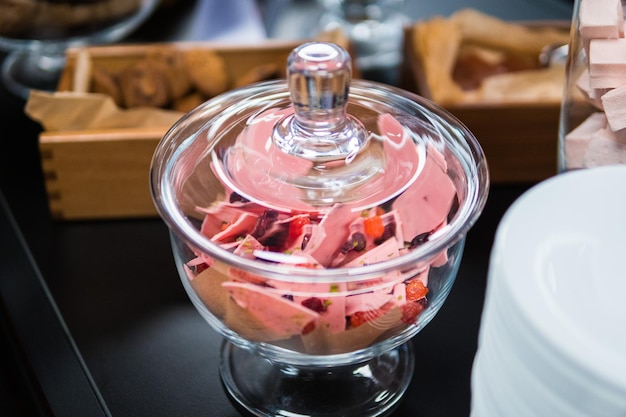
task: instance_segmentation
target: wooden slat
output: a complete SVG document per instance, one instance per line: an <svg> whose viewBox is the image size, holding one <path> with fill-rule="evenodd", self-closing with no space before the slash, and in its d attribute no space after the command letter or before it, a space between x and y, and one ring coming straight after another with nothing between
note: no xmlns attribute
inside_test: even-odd
<svg viewBox="0 0 626 417"><path fill-rule="evenodd" d="M156 216L156 210L153 204L149 188L149 173L152 156L158 142L166 131L139 132L135 135L129 135L127 131L116 131L86 134L82 132L70 133L42 133L40 140L40 149L42 156L42 164L51 211L56 219L67 220L98 218L138 217Z"/></svg>

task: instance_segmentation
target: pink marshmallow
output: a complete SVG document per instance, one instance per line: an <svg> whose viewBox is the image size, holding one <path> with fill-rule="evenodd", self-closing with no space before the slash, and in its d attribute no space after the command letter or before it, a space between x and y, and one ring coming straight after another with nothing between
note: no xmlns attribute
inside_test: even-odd
<svg viewBox="0 0 626 417"><path fill-rule="evenodd" d="M603 95L601 99L608 123L612 131L617 131L626 128L626 85L611 90Z"/></svg>
<svg viewBox="0 0 626 417"><path fill-rule="evenodd" d="M624 30L622 5L620 0L581 0L579 11L580 28L579 30L583 40L583 45L588 52L591 39L615 39L623 36Z"/></svg>
<svg viewBox="0 0 626 417"><path fill-rule="evenodd" d="M567 163L567 168L570 169L583 168L583 159L592 136L597 131L606 127L607 123L606 116L602 113L598 112L592 114L578 126L565 136L565 156Z"/></svg>
<svg viewBox="0 0 626 417"><path fill-rule="evenodd" d="M601 98L605 93L612 89L595 89L590 87L589 82L589 73L587 68L585 68L576 81L576 85L578 88L585 96L591 105L592 105L599 110L603 110Z"/></svg>
<svg viewBox="0 0 626 417"><path fill-rule="evenodd" d="M626 84L626 39L621 38L619 39L595 39L591 40L589 50L589 82L590 88L616 88Z"/></svg>
<svg viewBox="0 0 626 417"><path fill-rule="evenodd" d="M626 133L617 133L613 132L609 129L601 129L592 135L583 162L586 167L593 167L616 164L626 164Z"/></svg>

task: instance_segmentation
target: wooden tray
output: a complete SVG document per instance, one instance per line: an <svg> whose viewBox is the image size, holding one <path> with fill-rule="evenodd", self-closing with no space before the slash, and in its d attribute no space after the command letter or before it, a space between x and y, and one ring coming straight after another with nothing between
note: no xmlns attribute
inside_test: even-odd
<svg viewBox="0 0 626 417"><path fill-rule="evenodd" d="M157 215L149 189L149 172L152 156L157 144L168 128L124 128L116 129L70 131L45 131L40 134L39 143L50 209L53 217L60 220L101 219L127 217L144 217ZM288 54L300 43L292 42L270 42L256 46L237 46L206 43L173 43L165 45L172 48L206 48L214 51L224 58L227 68L236 77L257 65L268 63L286 64ZM91 61L114 71L142 58L154 48L163 48L163 44L148 45L102 46L68 50L67 63L60 79L57 91L74 91L76 84L77 59L81 50L87 50Z"/></svg>
<svg viewBox="0 0 626 417"><path fill-rule="evenodd" d="M502 103L440 104L457 117L477 138L484 150L489 165L491 183L534 183L555 175L557 171L557 151L560 102L538 102ZM403 87L432 100L428 91L420 57L416 53L417 48L412 44L412 28L407 28L405 36L403 79ZM569 27L569 22L549 22L561 29ZM535 22L531 25L548 24L545 22Z"/></svg>

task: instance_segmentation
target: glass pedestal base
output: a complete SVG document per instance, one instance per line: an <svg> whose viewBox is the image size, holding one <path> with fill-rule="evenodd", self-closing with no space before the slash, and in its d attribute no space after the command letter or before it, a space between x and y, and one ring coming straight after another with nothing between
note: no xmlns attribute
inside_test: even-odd
<svg viewBox="0 0 626 417"><path fill-rule="evenodd" d="M31 90L51 91L55 91L58 83L61 72L65 63L64 51L55 51L51 54L26 49L11 52L5 59L2 66L2 79L5 86L11 93L23 99L27 99Z"/></svg>
<svg viewBox="0 0 626 417"><path fill-rule="evenodd" d="M406 390L412 378L415 363L412 345L408 342L365 362L336 366L298 366L274 362L238 347L225 340L221 354L222 360L220 371L222 382L230 398L239 409L251 415L260 417L279 416L298 417L302 416L331 417L341 416L350 417L371 417L388 415L395 409Z"/></svg>

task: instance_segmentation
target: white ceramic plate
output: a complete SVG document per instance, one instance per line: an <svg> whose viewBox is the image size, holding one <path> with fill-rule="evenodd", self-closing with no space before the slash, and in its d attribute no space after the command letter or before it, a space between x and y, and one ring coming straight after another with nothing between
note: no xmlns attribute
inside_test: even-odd
<svg viewBox="0 0 626 417"><path fill-rule="evenodd" d="M626 216L626 166L611 166L560 174L535 186L518 199L505 214L498 229L491 260L489 281L499 280L498 291L493 291L492 296L509 298L512 310L521 316L517 317L519 329L509 327L509 336L515 338L515 332L525 330L530 339L528 347L521 344L511 345L531 364L535 361L535 370L558 396L569 393L584 393L572 400L583 413L588 406L589 415L616 415L626 409ZM498 314L507 314L503 306Z"/></svg>

